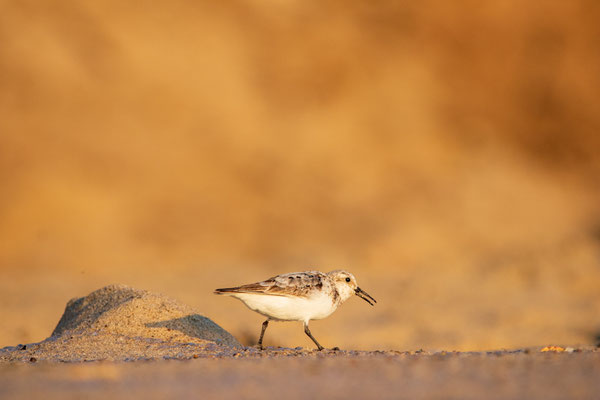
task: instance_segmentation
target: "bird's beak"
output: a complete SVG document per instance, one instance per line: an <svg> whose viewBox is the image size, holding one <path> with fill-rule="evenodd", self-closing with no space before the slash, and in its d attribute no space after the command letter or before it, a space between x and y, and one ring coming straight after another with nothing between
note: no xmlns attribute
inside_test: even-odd
<svg viewBox="0 0 600 400"><path fill-rule="evenodd" d="M377 303L377 302L374 298L364 291L358 287L355 290L355 294L359 297L367 302L372 306L374 305L371 301L375 302L373 303Z"/></svg>

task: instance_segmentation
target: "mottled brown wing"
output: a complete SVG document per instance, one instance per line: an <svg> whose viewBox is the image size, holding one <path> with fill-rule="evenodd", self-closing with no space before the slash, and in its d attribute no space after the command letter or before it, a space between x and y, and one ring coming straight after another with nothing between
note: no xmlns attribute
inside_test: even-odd
<svg viewBox="0 0 600 400"><path fill-rule="evenodd" d="M282 296L306 296L314 288L320 289L323 285L323 280L325 275L317 271L306 271L308 272L289 273L276 276L263 281L231 288L216 289L215 293L252 293Z"/></svg>
<svg viewBox="0 0 600 400"><path fill-rule="evenodd" d="M260 282L241 286L237 287L225 288L221 288L215 289L214 294L238 293L265 293L268 289L268 287L261 284L269 282L264 280L264 282Z"/></svg>

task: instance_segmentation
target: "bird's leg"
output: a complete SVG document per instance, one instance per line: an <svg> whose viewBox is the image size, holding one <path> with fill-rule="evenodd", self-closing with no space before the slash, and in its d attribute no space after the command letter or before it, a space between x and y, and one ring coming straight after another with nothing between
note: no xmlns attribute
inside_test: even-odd
<svg viewBox="0 0 600 400"><path fill-rule="evenodd" d="M325 347L321 346L311 333L308 326L308 322L305 322L304 325L304 330L305 332L317 346L319 351L323 350L324 348Z"/></svg>
<svg viewBox="0 0 600 400"><path fill-rule="evenodd" d="M269 319L268 319L263 322L260 337L258 341L258 347L262 350L263 348L262 341L269 322Z"/></svg>

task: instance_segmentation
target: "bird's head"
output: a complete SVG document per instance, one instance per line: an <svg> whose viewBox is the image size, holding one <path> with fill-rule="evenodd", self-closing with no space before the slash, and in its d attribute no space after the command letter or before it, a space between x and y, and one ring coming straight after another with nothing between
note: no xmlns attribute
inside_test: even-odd
<svg viewBox="0 0 600 400"><path fill-rule="evenodd" d="M331 277L338 292L340 295L342 303L353 295L356 295L373 306L376 300L358 286L354 275L347 271L343 270L336 270L328 273L327 275Z"/></svg>

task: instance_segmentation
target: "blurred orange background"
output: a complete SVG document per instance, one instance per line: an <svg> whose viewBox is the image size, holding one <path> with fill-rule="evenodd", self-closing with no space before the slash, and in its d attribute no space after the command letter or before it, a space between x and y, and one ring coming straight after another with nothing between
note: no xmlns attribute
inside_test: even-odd
<svg viewBox="0 0 600 400"><path fill-rule="evenodd" d="M247 344L255 342L263 319L235 300L212 295L212 289L261 280L275 274L310 269L348 269L379 303L373 308L353 298L328 319L311 323L311 331L325 346L361 349L439 349L473 350L547 344L590 344L600 329L600 3L592 0L520 2L366 1L211 1L104 2L1 0L0 9L0 346L43 340L54 329L67 301L113 282L164 293L192 305ZM312 347L297 323L272 325L264 344Z"/></svg>

